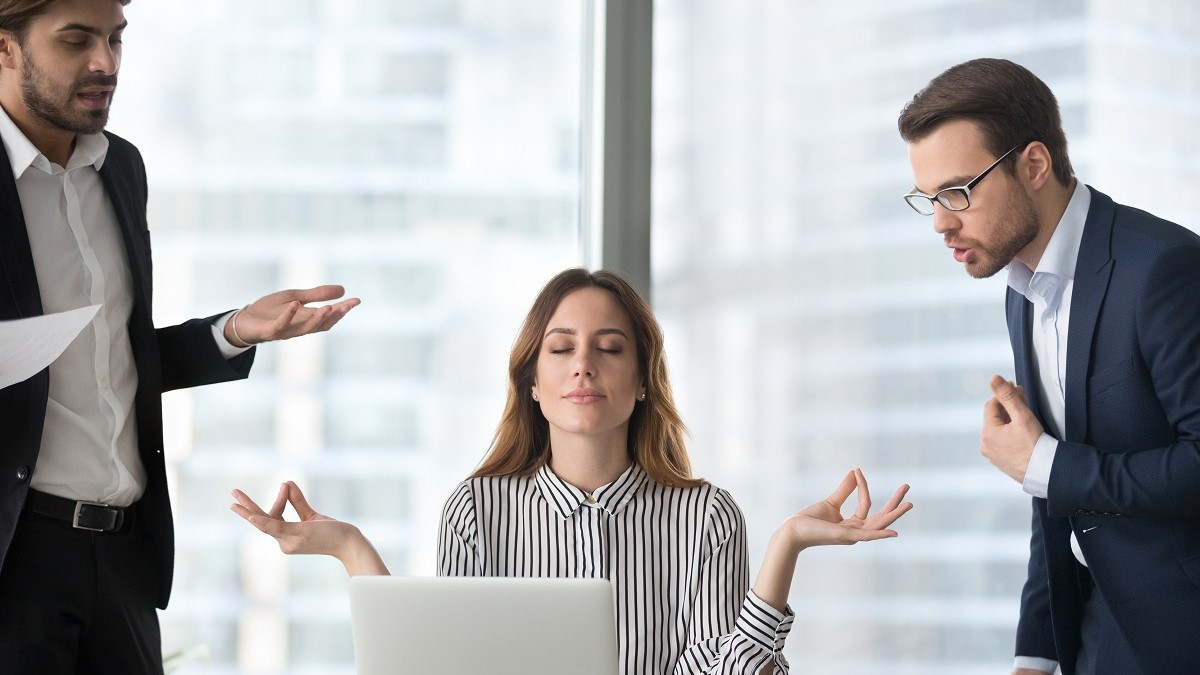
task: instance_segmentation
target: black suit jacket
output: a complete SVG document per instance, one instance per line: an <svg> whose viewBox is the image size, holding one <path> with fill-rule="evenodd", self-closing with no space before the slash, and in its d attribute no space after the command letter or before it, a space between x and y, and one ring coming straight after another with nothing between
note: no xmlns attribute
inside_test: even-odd
<svg viewBox="0 0 1200 675"><path fill-rule="evenodd" d="M1077 262L1069 320L1065 392L1065 430L1056 450L1046 499L1034 498L1029 576L1023 592L1016 653L1059 660L1064 675L1073 675L1079 647L1082 610L1093 581L1147 675L1200 674L1200 452L1200 235L1141 211L1120 205L1093 189ZM1009 288L1007 315L1018 383L1033 393L1039 382L1031 358L1031 303ZM1068 543L1074 530L1089 567L1077 565ZM1045 425L1033 394L1028 400Z"/></svg>
<svg viewBox="0 0 1200 675"><path fill-rule="evenodd" d="M161 393L174 389L247 377L253 361L254 349L227 361L221 354L210 331L214 317L193 320L177 326L155 329L152 320L152 272L150 239L146 218L147 188L145 169L140 154L132 144L108 132L109 148L100 175L119 224L132 277L133 307L128 329L138 381L135 403L138 450L147 475L147 488L136 509L148 552L147 583L156 585L154 592L159 607L166 607L171 585L174 550L172 522L163 455ZM15 530L37 462L48 396L49 369L25 381L0 390L0 567ZM6 151L0 143L0 321L42 315L40 293L22 209Z"/></svg>

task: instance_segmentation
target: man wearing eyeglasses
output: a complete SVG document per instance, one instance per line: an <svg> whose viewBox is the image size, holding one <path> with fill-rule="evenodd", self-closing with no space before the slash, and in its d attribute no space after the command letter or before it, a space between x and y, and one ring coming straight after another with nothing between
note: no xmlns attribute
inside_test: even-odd
<svg viewBox="0 0 1200 675"><path fill-rule="evenodd" d="M994 375L984 413L980 453L1034 496L1030 556L1016 639L1016 673L1061 672L1065 674L1161 675L1200 673L1200 353L1200 237L1177 225L1118 203L1074 178L1056 99L1044 83L1025 68L1004 60L980 59L954 66L933 80L904 107L897 125L907 145L916 186L904 198L917 213L932 217L934 229L970 275L980 279L1008 269L1007 318L1015 362L1016 384Z"/></svg>

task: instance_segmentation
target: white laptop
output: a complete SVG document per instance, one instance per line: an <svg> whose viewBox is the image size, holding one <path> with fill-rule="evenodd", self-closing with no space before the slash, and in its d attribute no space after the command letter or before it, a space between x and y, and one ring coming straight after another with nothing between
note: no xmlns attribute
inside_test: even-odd
<svg viewBox="0 0 1200 675"><path fill-rule="evenodd" d="M609 581L601 579L569 579L354 576L349 584L355 658L358 675L458 675L482 673L493 675L618 675L613 592Z"/></svg>

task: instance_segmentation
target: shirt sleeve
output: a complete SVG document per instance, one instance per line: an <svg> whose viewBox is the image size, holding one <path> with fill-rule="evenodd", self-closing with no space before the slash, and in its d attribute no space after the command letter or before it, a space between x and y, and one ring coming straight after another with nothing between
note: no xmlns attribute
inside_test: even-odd
<svg viewBox="0 0 1200 675"><path fill-rule="evenodd" d="M1047 498L1050 475L1058 444L1058 440L1043 432L1033 450L1022 486L1024 491L1032 496L1043 498Z"/></svg>
<svg viewBox="0 0 1200 675"><path fill-rule="evenodd" d="M438 576L481 576L480 559L477 548L477 523L473 497L469 485L462 482L446 501L439 530L438 555Z"/></svg>
<svg viewBox="0 0 1200 675"><path fill-rule="evenodd" d="M249 350L252 347L238 347L229 342L224 336L224 327L235 312L230 312L220 317L212 324L212 328L214 339L222 355L227 360L235 357Z"/></svg>
<svg viewBox="0 0 1200 675"><path fill-rule="evenodd" d="M1056 661L1039 657L1017 656L1014 661L1014 669L1024 668L1041 671L1048 674L1054 673L1058 665Z"/></svg>
<svg viewBox="0 0 1200 675"><path fill-rule="evenodd" d="M726 675L757 675L769 663L774 665L773 673L788 673L788 663L782 652L785 640L794 619L791 608L781 613L756 596L749 588L747 551L744 516L727 492L718 490L708 511L703 535L706 558L702 568L700 585L692 611L688 619L688 644L675 667L675 675L721 674Z"/></svg>

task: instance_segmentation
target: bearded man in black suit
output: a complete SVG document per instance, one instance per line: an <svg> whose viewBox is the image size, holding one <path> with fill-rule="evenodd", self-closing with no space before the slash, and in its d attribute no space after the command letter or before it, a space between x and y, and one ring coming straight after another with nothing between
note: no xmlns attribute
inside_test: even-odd
<svg viewBox="0 0 1200 675"><path fill-rule="evenodd" d="M136 147L104 130L120 64L125 0L0 0L0 320L23 318L100 304L98 314L57 361L34 377L0 390L0 663L7 673L162 673L160 637L156 609L168 604L175 546L163 455L161 392L247 377L258 343L328 330L359 302L357 298L311 308L305 304L335 300L344 294L340 285L274 293L236 311L156 330L152 322L152 276L145 168Z"/></svg>

